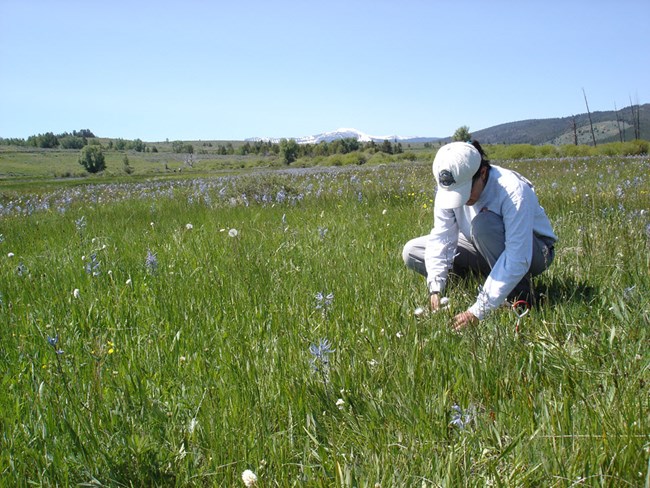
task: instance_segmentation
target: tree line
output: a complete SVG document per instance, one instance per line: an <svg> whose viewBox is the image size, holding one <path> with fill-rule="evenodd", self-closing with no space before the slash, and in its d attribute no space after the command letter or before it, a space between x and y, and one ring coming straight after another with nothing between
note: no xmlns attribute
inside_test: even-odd
<svg viewBox="0 0 650 488"><path fill-rule="evenodd" d="M362 142L354 138L341 138L330 142L324 141L317 144L299 144L293 139L281 139L279 143L275 143L268 141L247 141L241 146L235 149L231 144L217 146L217 153L224 155L247 155L252 154L266 156L279 155L285 164L290 164L300 158L324 157L361 151L380 152L388 154L403 154L402 144L398 142L394 143L388 140L378 143L374 141Z"/></svg>
<svg viewBox="0 0 650 488"><path fill-rule="evenodd" d="M32 147L50 149L56 148L69 149L80 149L88 144L88 139L95 138L95 135L88 129L83 129L78 131L74 130L72 133L66 132L59 134L55 134L51 132L29 136L27 139L17 138L0 138L0 144L5 145L12 145L26 147Z"/></svg>
<svg viewBox="0 0 650 488"><path fill-rule="evenodd" d="M324 141L317 144L299 144L293 139L283 139L278 143L267 141L247 141L236 147L231 142L214 145L210 142L204 143L200 153L215 153L219 155L234 155L281 156L284 163L289 164L300 158L325 157L342 154L347 154L358 151L380 152L388 154L400 154L404 152L401 142L393 142L386 140L380 143L374 141L362 142L354 138L344 138L328 142ZM100 145L94 134L88 128L70 133L55 134L50 132L30 136L26 139L14 138L0 138L0 145L8 145L49 149L81 149L88 145ZM155 146L150 148L141 139L127 140L119 138L109 140L106 144L108 150L133 150L137 152L159 152ZM187 142L179 141L173 141L170 146L173 153L193 154L195 150L193 145Z"/></svg>
<svg viewBox="0 0 650 488"><path fill-rule="evenodd" d="M0 145L9 145L23 147L32 147L44 149L81 149L88 145L100 145L94 133L88 129L78 130L56 134L49 132L30 136L26 139L18 138L0 138ZM123 150L133 150L139 152L144 152L149 149L141 139L127 140L117 139L108 141L108 149Z"/></svg>

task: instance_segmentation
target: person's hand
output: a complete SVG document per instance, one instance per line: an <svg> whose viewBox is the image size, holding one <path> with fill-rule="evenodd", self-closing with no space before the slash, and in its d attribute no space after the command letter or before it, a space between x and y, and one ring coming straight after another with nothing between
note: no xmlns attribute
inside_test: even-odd
<svg viewBox="0 0 650 488"><path fill-rule="evenodd" d="M452 329L458 332L469 326L478 324L479 320L475 315L468 311L466 311L456 315L453 320L452 325Z"/></svg>
<svg viewBox="0 0 650 488"><path fill-rule="evenodd" d="M431 310L435 312L436 311L440 309L440 304L441 306L440 299L441 301L440 294L438 293L432 293L430 297Z"/></svg>

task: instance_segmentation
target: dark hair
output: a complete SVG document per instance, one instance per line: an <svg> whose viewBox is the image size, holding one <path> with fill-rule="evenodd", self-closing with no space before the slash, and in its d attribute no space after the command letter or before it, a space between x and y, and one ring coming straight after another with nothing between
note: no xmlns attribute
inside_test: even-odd
<svg viewBox="0 0 650 488"><path fill-rule="evenodd" d="M489 178L489 171L491 167L490 162L485 152L480 144L477 140L472 140L470 143L473 147L477 149L481 156L481 161L480 165L478 169L472 178L472 184L479 178L480 174L481 168L486 167L487 169L487 174Z"/></svg>

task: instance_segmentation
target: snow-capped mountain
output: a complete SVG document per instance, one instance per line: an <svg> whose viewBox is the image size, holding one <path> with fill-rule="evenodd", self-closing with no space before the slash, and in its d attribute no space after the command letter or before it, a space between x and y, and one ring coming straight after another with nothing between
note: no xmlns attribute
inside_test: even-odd
<svg viewBox="0 0 650 488"><path fill-rule="evenodd" d="M369 141L382 142L387 139L392 142L424 142L437 140L440 138L426 137L406 137L393 135L387 136L372 136L364 133L356 129L350 128L341 128L334 131L322 133L317 135L289 138L285 139L293 139L299 144L317 144L321 142L331 142L338 139L352 138L362 142L371 142ZM280 143L280 138L258 138L245 139L250 142L261 141L275 143Z"/></svg>

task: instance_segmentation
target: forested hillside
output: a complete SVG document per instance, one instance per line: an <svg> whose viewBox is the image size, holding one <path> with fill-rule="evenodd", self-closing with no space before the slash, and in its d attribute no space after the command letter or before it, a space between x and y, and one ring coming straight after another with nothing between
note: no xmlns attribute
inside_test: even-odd
<svg viewBox="0 0 650 488"><path fill-rule="evenodd" d="M636 139L650 139L650 104L644 104L624 108L617 111L599 111L590 113L591 121L588 113L560 118L542 119L532 119L507 123L472 132L472 136L484 143L495 144L552 144L556 145L577 143L593 145L593 138L598 143L629 141ZM593 125L593 137L591 128Z"/></svg>

